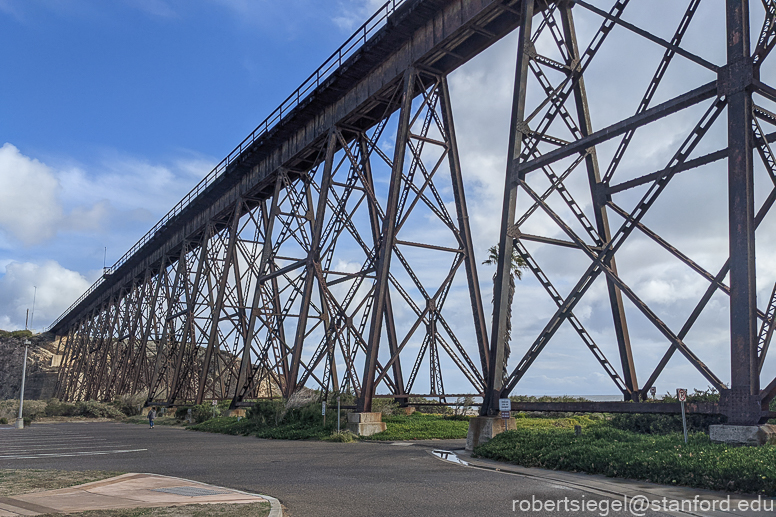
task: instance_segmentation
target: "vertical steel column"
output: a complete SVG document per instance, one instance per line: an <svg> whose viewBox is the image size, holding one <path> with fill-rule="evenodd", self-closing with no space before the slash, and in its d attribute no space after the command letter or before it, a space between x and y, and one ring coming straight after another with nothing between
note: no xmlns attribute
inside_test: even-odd
<svg viewBox="0 0 776 517"><path fill-rule="evenodd" d="M166 371L166 363L169 363L170 358L162 354L169 354L170 350L170 340L169 336L173 318L174 311L177 307L172 298L178 294L179 285L184 276L188 276L186 261L186 254L188 253L189 241L184 241L181 246L180 254L177 262L175 276L170 290L165 289L167 307L162 322L163 326L162 335L156 347L156 358L149 388L148 402L151 402L156 395L157 386L162 380L162 376ZM167 269L163 264L159 274L169 275ZM175 341L175 334L173 329L172 338ZM166 347L166 350L161 350Z"/></svg>
<svg viewBox="0 0 776 517"><path fill-rule="evenodd" d="M395 236L398 207L407 144L409 137L415 75L415 69L410 67L405 72L401 104L390 184L379 248L377 252L376 279L370 329L368 338L361 392L357 405L357 412L371 412L372 402L375 386L375 374L384 313L389 285L389 268Z"/></svg>
<svg viewBox="0 0 776 517"><path fill-rule="evenodd" d="M625 397L626 400L639 400L638 384L621 291L608 275L606 279L609 297L612 310L613 321L623 372L623 379L629 392ZM597 155L594 147L585 155L585 160L591 192L597 232L604 244L612 240L606 208L606 185L602 183ZM593 132L584 80L581 74L575 82L573 90L579 126L582 137L586 137ZM579 52L571 4L567 3L560 8L565 41L567 44L571 63L579 62ZM606 264L617 275L615 258L611 258ZM573 69L572 74L578 73Z"/></svg>
<svg viewBox="0 0 776 517"><path fill-rule="evenodd" d="M146 358L147 343L150 336L151 329L153 325L158 297L163 281L163 275L166 275L167 256L163 254L159 267L159 271L156 276L157 278L153 296L149 306L148 318L141 337L140 347L133 363L133 368L132 393L137 393L139 388L139 383L144 361L146 369L150 367ZM156 352L158 355L160 343L156 342ZM152 376L147 376L147 380L152 380ZM149 394L153 386L148 386Z"/></svg>
<svg viewBox="0 0 776 517"><path fill-rule="evenodd" d="M203 360L196 399L196 404L202 404L212 355L218 333L218 326L223 308L225 293L228 281L228 277L231 266L234 259L234 250L237 242L239 222L241 216L242 200L238 200L235 206L233 217L229 230L229 240L225 256L224 265L221 277L219 281L215 304L211 313L211 326L208 341Z"/></svg>
<svg viewBox="0 0 776 517"><path fill-rule="evenodd" d="M264 241L258 270L256 274L256 282L254 288L252 304L243 349L235 394L231 407L242 400L241 390L249 381L248 372L252 369L251 346L256 336L256 323L258 319L258 313L262 298L263 283L260 278L266 273L272 251L272 236L279 203L279 198L283 182L284 175L277 174L274 191L264 228ZM282 364L287 365L285 359ZM286 367L283 373L287 373Z"/></svg>
<svg viewBox="0 0 776 517"><path fill-rule="evenodd" d="M208 248L211 238L214 234L212 220L207 225L202 235L202 239L200 243L200 254L193 284L190 288L186 287L187 303L187 312L180 343L172 378L172 388L168 396L168 402L172 404L177 397L183 383L181 377L189 377L183 373L184 356L186 352L187 346L196 347L196 341L194 338L194 315L196 298L200 289L200 283L205 264L208 260ZM184 280L187 284L189 280L189 275L187 270ZM186 260L185 254L182 254L179 260Z"/></svg>
<svg viewBox="0 0 776 517"><path fill-rule="evenodd" d="M384 313L384 322L391 355L397 357L392 366L392 371L396 388L399 393L406 393L398 347L398 341L390 294L389 290L386 294ZM374 194L374 185L370 157L366 138L362 133L359 137L360 143L359 147L364 173L364 177L368 184L366 187ZM367 204L375 252L379 249L380 237L380 215L374 200L369 197ZM396 402L404 405L408 402L408 398L396 398Z"/></svg>
<svg viewBox="0 0 776 517"><path fill-rule="evenodd" d="M731 389L723 395L722 402L731 424L757 424L760 419L758 353L757 348L754 195L753 166L752 101L750 86L754 79L750 45L748 0L726 0L727 38L727 65L721 69L719 79L721 94L726 95L728 103L728 178L729 202L730 290L731 373Z"/></svg>
<svg viewBox="0 0 776 517"><path fill-rule="evenodd" d="M440 80L440 88L443 122L447 139L449 164L452 180L452 185L459 225L461 245L465 251L464 261L468 282L470 298L474 320L474 329L480 355L483 378L487 378L489 369L488 337L475 257L463 184L461 167L454 125L452 108L446 75Z"/></svg>
<svg viewBox="0 0 776 517"><path fill-rule="evenodd" d="M515 158L521 155L522 139L521 127L525 124L525 105L529 60L528 50L532 47L531 37L534 2L524 0L522 4L511 120L507 161L506 179L502 210L502 216L499 245L499 255L494 288L494 301L493 320L490 339L490 356L486 390L480 412L483 416L496 414L498 410L498 401L503 384L503 373L505 366L505 351L509 302L509 288L513 240L508 234L509 228L514 224L517 196L517 185L512 181Z"/></svg>
<svg viewBox="0 0 776 517"><path fill-rule="evenodd" d="M316 264L320 262L320 242L325 220L326 204L331 181L335 149L337 142L336 131L333 127L328 136L323 174L318 202L314 217L313 232L310 247L307 258L305 280L302 293L300 312L298 320L289 375L289 383L286 389L286 396L290 396L297 388L298 375L305 335L314 281L316 277Z"/></svg>

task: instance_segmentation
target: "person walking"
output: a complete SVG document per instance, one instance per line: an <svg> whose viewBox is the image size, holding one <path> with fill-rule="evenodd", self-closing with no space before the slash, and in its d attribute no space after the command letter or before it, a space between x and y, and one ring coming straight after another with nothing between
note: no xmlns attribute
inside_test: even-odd
<svg viewBox="0 0 776 517"><path fill-rule="evenodd" d="M150 424L150 428L154 428L154 420L156 417L156 408L151 408L151 409L148 414L149 424Z"/></svg>

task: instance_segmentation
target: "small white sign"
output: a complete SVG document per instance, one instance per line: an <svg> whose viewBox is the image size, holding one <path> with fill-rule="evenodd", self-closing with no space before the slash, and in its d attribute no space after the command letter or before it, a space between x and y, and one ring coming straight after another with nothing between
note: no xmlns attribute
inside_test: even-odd
<svg viewBox="0 0 776 517"><path fill-rule="evenodd" d="M503 398L499 399L499 410L503 412L504 411L511 411L511 400L507 398Z"/></svg>
<svg viewBox="0 0 776 517"><path fill-rule="evenodd" d="M677 397L680 402L685 402L687 398L687 390L685 389L677 389Z"/></svg>
<svg viewBox="0 0 776 517"><path fill-rule="evenodd" d="M217 406L218 402L216 400L212 400L211 402L212 406Z"/></svg>

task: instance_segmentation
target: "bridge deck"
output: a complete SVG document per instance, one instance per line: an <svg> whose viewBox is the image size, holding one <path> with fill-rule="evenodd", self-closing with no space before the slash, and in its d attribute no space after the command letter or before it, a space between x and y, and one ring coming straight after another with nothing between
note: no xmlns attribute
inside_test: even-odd
<svg viewBox="0 0 776 517"><path fill-rule="evenodd" d="M158 267L165 256L173 260L177 258L185 240L197 238L209 222L225 225L229 209L238 198L251 199L258 202L271 196L275 176L281 168L300 175L317 164L320 141L334 125L363 130L373 127L384 114L388 101L383 93L395 87L410 66L445 74L454 70L509 33L518 25L521 0L405 0L388 18L381 28L275 125L257 139L233 152L223 172L173 216L150 232L101 279L50 327L50 331L59 333L88 311L102 303L151 268Z"/></svg>

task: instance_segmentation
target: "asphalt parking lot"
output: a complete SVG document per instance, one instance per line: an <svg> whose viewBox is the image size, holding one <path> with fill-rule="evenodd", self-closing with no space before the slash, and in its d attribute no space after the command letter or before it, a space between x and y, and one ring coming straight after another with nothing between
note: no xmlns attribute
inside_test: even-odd
<svg viewBox="0 0 776 517"><path fill-rule="evenodd" d="M449 450L463 447L463 440L442 440L406 446L364 442L348 443L270 440L196 432L161 426L151 429L146 426L116 423L35 424L24 430L0 429L0 468L45 468L69 470L119 470L129 472L164 474L276 497L282 502L290 516L458 516L471 515L486 516L521 515L512 511L512 500L534 497L538 499L601 499L601 496L561 484L499 472L470 468L443 461L429 453L435 448ZM530 512L531 517L597 515L592 512ZM650 517L665 514L645 513Z"/></svg>

